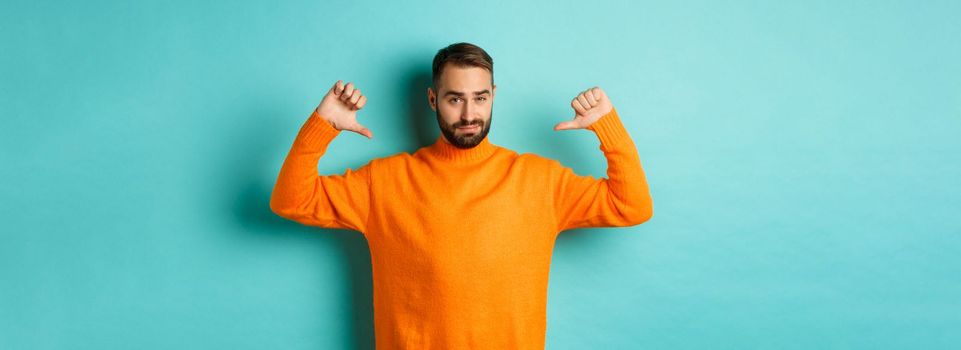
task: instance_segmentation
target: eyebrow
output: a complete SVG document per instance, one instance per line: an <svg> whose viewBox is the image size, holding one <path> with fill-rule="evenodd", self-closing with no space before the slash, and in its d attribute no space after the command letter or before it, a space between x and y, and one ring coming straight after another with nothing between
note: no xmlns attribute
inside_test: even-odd
<svg viewBox="0 0 961 350"><path fill-rule="evenodd" d="M444 96L453 95L460 96L464 96L465 94L464 92L456 91L447 91ZM489 94L491 92L487 89L483 89L485 90L475 91L474 94L475 95Z"/></svg>

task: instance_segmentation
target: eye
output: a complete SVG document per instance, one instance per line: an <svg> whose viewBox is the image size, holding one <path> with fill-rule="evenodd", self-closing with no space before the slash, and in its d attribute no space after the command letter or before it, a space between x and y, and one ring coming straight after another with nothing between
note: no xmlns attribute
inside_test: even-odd
<svg viewBox="0 0 961 350"><path fill-rule="evenodd" d="M480 101L485 101L486 99L486 97L482 97L484 96L476 98Z"/></svg>
<svg viewBox="0 0 961 350"><path fill-rule="evenodd" d="M454 97L449 100L451 102L457 102L455 101L461 99L458 97Z"/></svg>

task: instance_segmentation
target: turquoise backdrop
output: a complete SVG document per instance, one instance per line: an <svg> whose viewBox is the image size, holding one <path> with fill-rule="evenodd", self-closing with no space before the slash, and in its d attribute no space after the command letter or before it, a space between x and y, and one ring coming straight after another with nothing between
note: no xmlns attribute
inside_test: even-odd
<svg viewBox="0 0 961 350"><path fill-rule="evenodd" d="M460 40L478 44L494 56L496 95L491 142L556 159L583 175L606 176L606 163L595 136L587 130L553 132L553 125L574 116L568 102L583 89L599 85L610 95L638 147L655 203L653 219L636 227L573 230L560 235L554 252L548 299L547 349L961 349L961 78L961 2L956 1L526 2L22 1L0 2L0 349L369 349L373 347L370 260L366 240L357 232L308 227L279 218L268 207L270 191L297 130L335 80L355 81L370 100L358 118L375 133L373 141L349 132L337 138L318 166L323 174L341 173L376 158L428 145L440 134L426 99L432 57L437 49Z"/></svg>

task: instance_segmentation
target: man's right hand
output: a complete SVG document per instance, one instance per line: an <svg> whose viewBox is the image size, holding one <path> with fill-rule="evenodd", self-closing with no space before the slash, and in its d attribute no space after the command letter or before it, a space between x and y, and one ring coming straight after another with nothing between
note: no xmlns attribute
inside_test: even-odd
<svg viewBox="0 0 961 350"><path fill-rule="evenodd" d="M315 111L323 118L329 122L338 130L346 130L358 133L369 138L373 136L371 131L357 122L356 117L356 112L366 104L366 96L362 95L360 90L354 87L353 83L350 82L344 85L342 80L338 80L325 96L320 104Z"/></svg>

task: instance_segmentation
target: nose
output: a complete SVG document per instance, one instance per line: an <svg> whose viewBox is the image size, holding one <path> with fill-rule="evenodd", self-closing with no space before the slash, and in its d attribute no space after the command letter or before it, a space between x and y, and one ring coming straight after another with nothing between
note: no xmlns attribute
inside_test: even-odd
<svg viewBox="0 0 961 350"><path fill-rule="evenodd" d="M462 111L461 118L460 118L463 124L466 125L470 124L473 120L472 116L471 115L471 109L468 107L464 107Z"/></svg>
<svg viewBox="0 0 961 350"><path fill-rule="evenodd" d="M464 125L470 125L476 121L477 117L473 114L476 107L472 107L470 103L465 103L462 112L461 119Z"/></svg>

